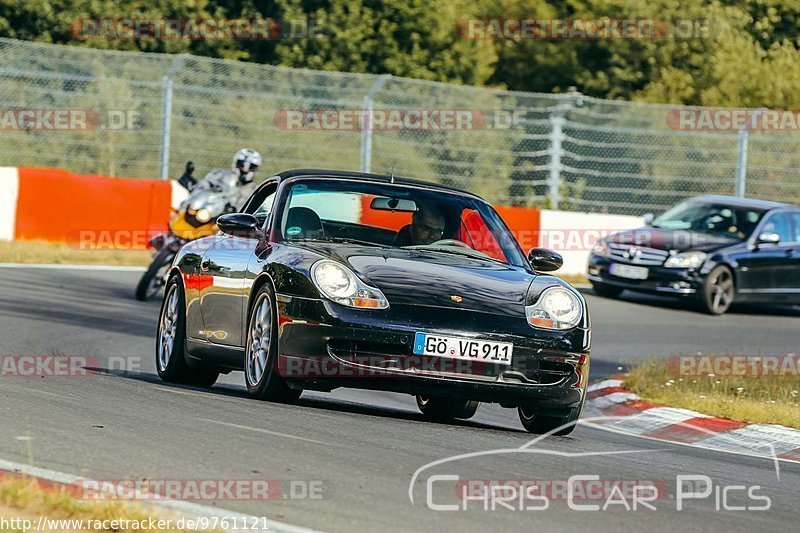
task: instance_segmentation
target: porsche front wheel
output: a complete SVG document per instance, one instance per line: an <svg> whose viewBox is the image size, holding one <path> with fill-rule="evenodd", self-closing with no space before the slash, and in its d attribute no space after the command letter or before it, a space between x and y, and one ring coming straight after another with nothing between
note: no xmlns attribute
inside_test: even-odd
<svg viewBox="0 0 800 533"><path fill-rule="evenodd" d="M278 353L278 336L277 311L274 295L269 285L265 284L257 293L249 315L248 328L244 365L247 389L250 395L257 399L272 401L291 401L297 399L303 391L289 388L275 370Z"/></svg>
<svg viewBox="0 0 800 533"><path fill-rule="evenodd" d="M445 398L431 398L417 394L416 398L417 406L424 415L429 418L438 420L457 419L469 419L476 413L479 403L478 401L461 400Z"/></svg>
<svg viewBox="0 0 800 533"><path fill-rule="evenodd" d="M528 432L538 434L548 433L554 431L554 435L562 436L570 434L574 430L581 413L581 407L576 407L569 409L562 415L546 415L536 414L536 410L527 406L520 406L518 409L519 418L523 426Z"/></svg>

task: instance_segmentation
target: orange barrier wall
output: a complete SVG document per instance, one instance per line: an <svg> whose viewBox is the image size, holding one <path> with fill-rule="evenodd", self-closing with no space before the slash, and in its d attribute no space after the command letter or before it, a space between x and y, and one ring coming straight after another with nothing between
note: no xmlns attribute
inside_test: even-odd
<svg viewBox="0 0 800 533"><path fill-rule="evenodd" d="M18 167L19 186L14 234L15 240L41 240L74 244L88 248L145 248L148 237L154 233L166 230L170 214L172 187L168 180L113 178L97 175L81 175L59 169L45 168ZM524 252L538 245L541 220L540 210L518 207L495 206L497 210L522 246ZM383 213L369 209L367 202L361 209L362 222L396 230L410 222L410 214Z"/></svg>
<svg viewBox="0 0 800 533"><path fill-rule="evenodd" d="M541 212L537 209L520 207L500 206L494 206L499 215L501 216L519 243L524 253L527 253L532 248L539 246L541 219Z"/></svg>
<svg viewBox="0 0 800 533"><path fill-rule="evenodd" d="M145 179L112 178L96 175L86 175L74 174L60 169L19 167L19 188L14 238L22 240L43 240L55 242L81 243L89 247L112 248L142 248L146 246L148 234L166 229L170 215L171 187L168 181Z"/></svg>

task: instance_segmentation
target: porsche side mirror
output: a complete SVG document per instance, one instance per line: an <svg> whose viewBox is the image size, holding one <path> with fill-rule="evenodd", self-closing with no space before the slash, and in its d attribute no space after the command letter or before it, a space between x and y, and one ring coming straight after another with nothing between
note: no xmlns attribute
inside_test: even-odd
<svg viewBox="0 0 800 533"><path fill-rule="evenodd" d="M528 260L531 266L535 271L544 272L550 272L555 271L562 267L563 263L563 259L561 255L551 250L543 248L532 248L528 254Z"/></svg>
<svg viewBox="0 0 800 533"><path fill-rule="evenodd" d="M780 234L773 232L764 232L759 235L757 240L758 244L779 244L780 240Z"/></svg>
<svg viewBox="0 0 800 533"><path fill-rule="evenodd" d="M218 217L216 224L222 232L231 235L242 237L259 238L262 234L259 227L259 222L254 215L246 213L232 213Z"/></svg>
<svg viewBox="0 0 800 533"><path fill-rule="evenodd" d="M647 213L643 215L642 219L645 226L650 226L654 220L655 218L654 214L652 213Z"/></svg>

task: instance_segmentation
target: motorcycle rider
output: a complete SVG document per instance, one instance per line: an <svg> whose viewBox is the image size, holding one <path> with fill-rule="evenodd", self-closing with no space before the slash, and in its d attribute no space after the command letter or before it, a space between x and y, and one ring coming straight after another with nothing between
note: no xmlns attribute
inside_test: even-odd
<svg viewBox="0 0 800 533"><path fill-rule="evenodd" d="M233 157L233 171L237 174L238 182L238 200L234 207L237 209L242 206L255 190L256 186L254 182L255 177L255 173L262 164L262 157L260 153L254 149L244 148L236 152Z"/></svg>
<svg viewBox="0 0 800 533"><path fill-rule="evenodd" d="M181 201L169 224L169 231L155 236L150 240L150 247L155 250L153 259L137 285L135 295L138 300L146 301L156 294L164 285L170 264L180 246L187 242L216 232L216 218L222 214L236 212L254 192L256 186L254 182L255 174L262 162L262 157L256 150L244 148L236 152L233 157L231 170L215 169L209 171L203 179L199 180L193 177L194 165L191 161L187 163L185 172L178 181L189 193L187 197Z"/></svg>
<svg viewBox="0 0 800 533"><path fill-rule="evenodd" d="M212 187L216 184L225 183L236 187L236 193L231 195L229 211L237 209L246 201L255 189L254 181L255 173L262 163L262 157L258 151L248 148L243 148L236 152L232 159L232 175L226 175L224 170L211 171L208 176L212 178L208 180L207 187ZM193 191L199 182L193 175L195 166L191 161L187 163L185 172L178 180L181 185L189 191Z"/></svg>

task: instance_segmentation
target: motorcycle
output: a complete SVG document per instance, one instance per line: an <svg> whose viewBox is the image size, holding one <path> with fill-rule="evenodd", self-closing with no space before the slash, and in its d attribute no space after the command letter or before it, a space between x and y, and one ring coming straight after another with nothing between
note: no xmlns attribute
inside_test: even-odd
<svg viewBox="0 0 800 533"><path fill-rule="evenodd" d="M177 181L190 192L187 199L183 201L169 223L169 231L156 235L149 240L148 246L154 253L151 263L137 284L135 296L138 301L147 301L158 295L165 285L170 266L178 250L187 242L217 233L218 229L216 221L219 216L236 210L235 203L238 197L237 176L232 172L220 169L211 170L204 178L198 181L193 177L194 165L188 161L184 175Z"/></svg>

